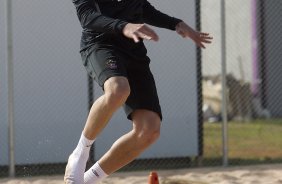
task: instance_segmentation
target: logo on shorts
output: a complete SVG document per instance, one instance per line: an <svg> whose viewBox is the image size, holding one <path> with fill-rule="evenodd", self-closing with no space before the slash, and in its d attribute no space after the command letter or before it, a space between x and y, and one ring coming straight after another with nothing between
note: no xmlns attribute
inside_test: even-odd
<svg viewBox="0 0 282 184"><path fill-rule="evenodd" d="M115 60L109 59L106 63L107 67L111 69L117 69L117 64Z"/></svg>

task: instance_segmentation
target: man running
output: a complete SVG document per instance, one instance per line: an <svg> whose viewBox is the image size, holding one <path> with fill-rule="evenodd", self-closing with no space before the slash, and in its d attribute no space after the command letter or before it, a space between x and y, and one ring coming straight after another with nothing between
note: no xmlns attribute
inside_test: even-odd
<svg viewBox="0 0 282 184"><path fill-rule="evenodd" d="M93 104L89 114L83 131L77 146L68 159L64 180L68 184L94 184L131 162L137 157L159 137L162 114L154 79L149 67L150 59L147 55L147 51L142 40L147 40L158 41L159 37L153 29L147 25L150 25L168 29L175 31L184 38L191 38L200 48L205 48L204 44L210 44L212 38L206 33L197 32L181 20L167 15L157 10L146 0L72 0L76 8L78 17L83 28L81 40L81 55L83 63L89 75L93 77L105 92ZM124 108L127 118L132 121L132 130L118 139L112 146L89 170L85 172L86 163L88 159L91 145L107 124L116 110L122 106Z"/></svg>

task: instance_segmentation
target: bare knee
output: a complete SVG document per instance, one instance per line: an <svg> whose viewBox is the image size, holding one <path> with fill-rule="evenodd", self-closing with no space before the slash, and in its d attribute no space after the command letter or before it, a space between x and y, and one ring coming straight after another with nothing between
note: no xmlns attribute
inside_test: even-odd
<svg viewBox="0 0 282 184"><path fill-rule="evenodd" d="M130 93L130 87L128 81L125 77L112 77L106 81L104 85L105 95L106 98L108 103L111 105L121 106L126 100L128 97Z"/></svg>
<svg viewBox="0 0 282 184"><path fill-rule="evenodd" d="M133 119L134 127L134 131L136 135L137 141L138 146L142 149L144 149L151 145L153 143L159 138L160 134L160 127L161 121L159 117L156 113L150 111L144 110L137 110L140 111L132 115Z"/></svg>

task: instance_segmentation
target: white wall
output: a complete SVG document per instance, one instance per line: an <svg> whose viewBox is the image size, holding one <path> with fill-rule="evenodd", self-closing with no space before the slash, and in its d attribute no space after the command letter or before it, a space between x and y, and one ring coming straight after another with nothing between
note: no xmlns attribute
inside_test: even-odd
<svg viewBox="0 0 282 184"><path fill-rule="evenodd" d="M54 1L35 0L37 1L13 1L14 56L15 102L15 150L16 164L48 163L57 162L65 162L68 155L76 144L83 126L87 112L87 92L86 75L82 66L79 53L80 27L72 3L66 0L60 2ZM1 115L1 126L5 124L5 128L1 129L6 139L7 123L6 114ZM3 150L5 156L7 155L7 147L6 142L1 140L1 153ZM3 89L1 85L1 102L7 99L6 88ZM1 164L7 164L7 157L1 155ZM1 84L6 85L6 76L1 74ZM5 65L6 61L2 59L2 48L1 51L1 71ZM8 108L4 102L4 109ZM4 42L2 36L0 43ZM3 21L1 17L1 25ZM0 26L2 30L4 26Z"/></svg>
<svg viewBox="0 0 282 184"><path fill-rule="evenodd" d="M32 1L13 1L14 52L15 94L15 140L16 164L53 163L66 162L68 155L76 145L83 127L88 112L87 83L86 73L82 65L79 53L79 45L81 30L73 5L70 0L63 0L59 2L55 0L36 0ZM157 84L164 117L162 132L162 136L158 143L141 156L145 157L196 156L198 150L197 139L197 119L196 70L195 46L191 41L183 40L171 31L156 29L161 37L160 43L148 43L149 53L152 59L152 68ZM0 67L0 95L1 107L0 116L1 120L0 129L0 165L8 164L7 131L7 99L5 65L5 36L3 35L4 23L3 13L4 1L0 1L0 52L1 56ZM121 109L115 116L102 136L96 141L96 156L99 157L112 144L115 139L130 128L130 122L126 122L124 113ZM173 2L168 0L152 1L158 8L178 17L182 18L194 26L194 0Z"/></svg>

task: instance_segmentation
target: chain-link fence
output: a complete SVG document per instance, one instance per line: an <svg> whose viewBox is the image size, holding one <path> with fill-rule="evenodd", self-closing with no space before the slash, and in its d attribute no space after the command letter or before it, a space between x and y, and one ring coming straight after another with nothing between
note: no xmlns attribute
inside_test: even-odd
<svg viewBox="0 0 282 184"><path fill-rule="evenodd" d="M282 3L278 0L267 1L261 0L233 0L225 1L226 37L226 48L222 51L221 42L221 1L193 0L175 1L173 9L170 0L160 2L151 0L152 4L167 13L183 19L199 30L211 33L214 37L213 44L203 50L196 49L193 43L185 42L177 36L163 30L159 30L162 40L159 47L148 44L149 51L152 61L152 70L155 76L164 113L163 138L167 144L157 143L155 146L123 170L162 169L222 165L222 92L221 53L226 52L228 112L228 157L230 165L237 165L259 163L282 162L282 143L280 139L282 131L281 91L280 70L280 49L282 40L278 34L282 26L280 19ZM15 120L15 148L16 176L26 176L44 174L63 174L68 155L76 145L85 121L89 107L101 92L93 81L86 76L78 51L81 31L75 13L74 7L70 1L15 1L13 3L13 30L14 62ZM0 5L0 52L1 56L0 69L1 104L0 145L0 176L8 176L9 160L8 140L7 91L7 74L5 56L5 14L5 1L1 0ZM121 133L127 131L130 124L126 125L112 123L95 145L91 153L91 162L95 161ZM124 121L124 114L119 112L114 118L118 121ZM176 44L180 45L173 50ZM179 64L172 66L173 62ZM171 72L172 67L176 70Z"/></svg>
<svg viewBox="0 0 282 184"><path fill-rule="evenodd" d="M5 19L6 7L5 1L1 0L1 27L1 94L1 110L0 114L1 122L1 164L0 175L7 175L7 167L14 156L16 175L26 176L43 173L50 174L56 174L61 173L64 169L67 156L65 152L71 152L71 147L75 147L75 142L71 143L67 140L71 138L76 138L80 136L80 132L71 130L82 130L83 123L88 110L87 103L87 79L80 62L80 56L72 53L78 53L80 29L73 24L79 26L76 19L66 18L73 14L73 7L71 2L66 1L59 6L55 6L48 1L10 1L12 5L12 19L8 21L12 22L12 36L13 40L10 44L13 50L13 77L14 79L12 88L14 93L14 115L13 119L14 125L14 149L9 149L8 128L11 118L8 117L8 96L12 94L7 90L9 85L8 79L7 64L5 57L6 46L5 31L8 25ZM74 37L70 35L78 35L78 37Z"/></svg>
<svg viewBox="0 0 282 184"><path fill-rule="evenodd" d="M204 157L207 165L222 165L222 131L220 122L221 120L221 111L222 93L221 84L222 79L221 70L221 53L226 52L227 87L228 105L227 111L228 113L228 156L230 165L238 165L254 163L266 163L281 162L282 158L282 153L280 135L282 131L281 91L279 86L281 86L280 78L281 62L281 38L277 39L277 35L282 26L280 22L281 8L281 1L275 1L253 0L245 1L243 0L225 1L226 29L226 48L222 51L221 44L220 1L207 1L203 0L201 3L201 17L202 29L215 34L215 40L213 44L210 48L203 52L203 68L202 73L203 77L202 81L203 87L203 103L205 123L204 128Z"/></svg>

